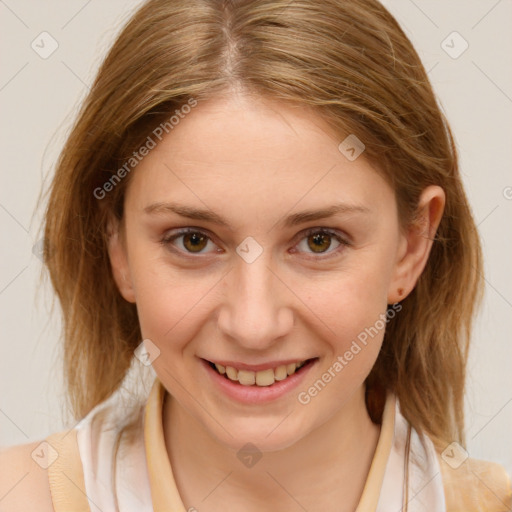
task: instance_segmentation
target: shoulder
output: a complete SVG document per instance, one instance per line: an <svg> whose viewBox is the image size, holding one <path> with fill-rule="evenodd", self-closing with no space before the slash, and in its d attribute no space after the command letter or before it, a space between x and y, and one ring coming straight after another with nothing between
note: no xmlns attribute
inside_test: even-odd
<svg viewBox="0 0 512 512"><path fill-rule="evenodd" d="M500 464L488 461L471 458L464 458L462 451L458 454L455 448L437 454L441 470L447 508L447 512L453 512L461 510L469 512L504 512L512 509L512 491L510 477Z"/></svg>
<svg viewBox="0 0 512 512"><path fill-rule="evenodd" d="M44 463L40 464L36 461L45 457L43 440L30 443L0 448L0 512L24 512L28 510L44 512L54 512L49 485L48 473Z"/></svg>

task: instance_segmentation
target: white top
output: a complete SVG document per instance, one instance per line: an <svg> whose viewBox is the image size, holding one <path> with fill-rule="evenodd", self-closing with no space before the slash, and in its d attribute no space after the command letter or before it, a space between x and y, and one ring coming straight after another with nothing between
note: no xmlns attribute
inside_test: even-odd
<svg viewBox="0 0 512 512"><path fill-rule="evenodd" d="M169 485L168 477L173 478L163 436L162 421L162 397L165 391L159 380L155 379L148 401L140 410L132 443L127 442L129 433L124 428L126 410L115 403L115 395L92 410L76 427L79 452L83 467L85 488L91 511L150 512L154 510L151 489L163 481L162 472L159 468L164 468L166 489L162 491L163 495L171 496L171 500L163 501L176 505L185 511L174 482ZM401 413L398 401L394 395L389 393L384 410L379 441L357 512L397 512L402 510L404 499L404 479L408 430L408 423ZM432 441L425 436L422 443L417 433L412 428L410 441L409 466L408 512L446 512L441 470ZM154 465L151 471L148 465Z"/></svg>

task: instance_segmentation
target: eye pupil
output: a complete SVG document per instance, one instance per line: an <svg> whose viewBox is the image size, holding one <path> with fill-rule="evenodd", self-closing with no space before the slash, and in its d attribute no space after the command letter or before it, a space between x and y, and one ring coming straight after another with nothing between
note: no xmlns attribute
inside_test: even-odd
<svg viewBox="0 0 512 512"><path fill-rule="evenodd" d="M198 252L204 248L206 244L204 242L208 239L205 236L197 233L185 234L183 238L183 243L185 247L192 252ZM186 244L191 244L191 247L190 247Z"/></svg>
<svg viewBox="0 0 512 512"><path fill-rule="evenodd" d="M330 239L330 235L323 233L319 233L308 237L308 241L311 240L313 241L313 245L308 244L311 249L315 252L323 252L329 248L331 244ZM327 243L324 242L327 240Z"/></svg>

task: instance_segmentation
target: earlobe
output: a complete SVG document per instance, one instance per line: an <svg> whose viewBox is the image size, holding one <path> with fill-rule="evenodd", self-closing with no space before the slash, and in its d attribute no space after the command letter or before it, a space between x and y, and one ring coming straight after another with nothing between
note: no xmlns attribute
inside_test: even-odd
<svg viewBox="0 0 512 512"><path fill-rule="evenodd" d="M134 290L130 275L127 255L125 245L122 239L122 235L120 231L120 224L118 220L110 219L108 223L108 252L114 279L115 282L123 298L129 302L136 303Z"/></svg>
<svg viewBox="0 0 512 512"><path fill-rule="evenodd" d="M445 204L445 194L442 187L431 185L423 190L419 200L416 218L404 234L397 252L397 262L395 266L395 272L388 291L388 305L404 299L414 288L427 263L443 213Z"/></svg>

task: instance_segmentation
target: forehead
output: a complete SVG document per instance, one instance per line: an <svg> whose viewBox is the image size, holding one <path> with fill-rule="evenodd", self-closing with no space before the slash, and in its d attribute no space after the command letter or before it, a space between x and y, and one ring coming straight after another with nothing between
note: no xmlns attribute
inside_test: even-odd
<svg viewBox="0 0 512 512"><path fill-rule="evenodd" d="M151 203L177 200L198 206L229 210L231 206L241 212L241 208L258 214L267 211L313 208L324 205L344 202L373 208L394 199L394 194L385 181L362 155L351 162L338 148L342 140L321 118L310 110L272 101L236 95L200 103L178 122L137 166L127 194L127 202L141 211Z"/></svg>

